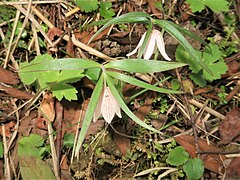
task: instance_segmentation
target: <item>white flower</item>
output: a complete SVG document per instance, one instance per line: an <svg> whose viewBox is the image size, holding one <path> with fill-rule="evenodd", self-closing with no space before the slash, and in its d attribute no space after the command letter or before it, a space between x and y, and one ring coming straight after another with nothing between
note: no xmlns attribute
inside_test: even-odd
<svg viewBox="0 0 240 180"><path fill-rule="evenodd" d="M143 54L144 58L145 59L149 60L153 53L154 53L156 49L157 47L163 57L165 59L169 61L171 60L168 56L165 50L165 46L161 32L157 30L153 30L150 35L145 49ZM147 32L145 32L139 42L136 48L131 52L126 55L129 56L130 56L136 53L138 49L142 46L143 43Z"/></svg>
<svg viewBox="0 0 240 180"><path fill-rule="evenodd" d="M118 103L112 94L111 90L106 86L104 86L104 89L101 95L100 96L99 101L95 110L93 118L93 122L96 122L98 118L102 115L105 121L110 124L116 113L119 118L123 117L121 115L120 107Z"/></svg>

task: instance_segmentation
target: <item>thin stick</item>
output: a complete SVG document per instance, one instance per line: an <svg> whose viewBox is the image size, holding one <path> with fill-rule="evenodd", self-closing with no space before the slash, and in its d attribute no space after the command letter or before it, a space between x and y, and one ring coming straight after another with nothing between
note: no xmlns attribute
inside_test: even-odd
<svg viewBox="0 0 240 180"><path fill-rule="evenodd" d="M6 180L11 180L10 173L9 161L8 154L7 142L6 137L5 130L5 126L3 123L2 128L3 141L4 149L4 175Z"/></svg>
<svg viewBox="0 0 240 180"><path fill-rule="evenodd" d="M53 43L52 42L42 28L39 23L35 20L34 16L30 14L29 17L29 18L35 26L41 33L49 44L50 44L51 47L53 47ZM14 5L15 8L19 10L26 16L27 12L24 8L19 5Z"/></svg>
<svg viewBox="0 0 240 180"><path fill-rule="evenodd" d="M112 58L100 52L85 44L73 38L72 37L72 41L74 45L79 47L84 50L89 52L89 53L94 55L100 58L107 60L116 60L116 58ZM39 12L36 8L32 6L32 9L37 16L51 29L52 28L54 28L54 25ZM70 37L68 35L64 35L63 38L64 40L69 41Z"/></svg>
<svg viewBox="0 0 240 180"><path fill-rule="evenodd" d="M53 165L53 169L55 176L57 180L60 180L60 177L58 169L59 169L59 164L58 164L56 151L54 143L53 135L53 131L52 126L50 121L48 119L48 131L49 139L51 150Z"/></svg>
<svg viewBox="0 0 240 180"><path fill-rule="evenodd" d="M7 66L8 61L10 54L11 48L13 41L15 33L17 26L18 21L20 16L20 12L21 11L17 10L16 17L13 28L11 36L9 43L9 44L5 60L4 64L4 68L8 67Z"/></svg>
<svg viewBox="0 0 240 180"><path fill-rule="evenodd" d="M33 23L32 25L33 35L35 44L36 54L39 55L41 54L39 44L38 37L35 25Z"/></svg>
<svg viewBox="0 0 240 180"><path fill-rule="evenodd" d="M32 4L47 4L52 3L50 4L57 3L64 3L64 1L56 0L50 0L46 1L33 1ZM0 5L24 5L29 4L29 1L21 1L17 2L0 2Z"/></svg>
<svg viewBox="0 0 240 180"><path fill-rule="evenodd" d="M212 109L208 107L201 103L200 103L193 99L192 99L188 101L190 102L188 103L190 103L195 106L199 108L203 108L205 106L205 111L214 116L222 120L226 119L225 118L225 116Z"/></svg>
<svg viewBox="0 0 240 180"><path fill-rule="evenodd" d="M32 0L29 0L29 4L28 5L27 10L24 21L22 25L21 29L18 35L14 45L10 54L10 55L14 55L13 54L15 50L18 45L18 43L24 30L26 25L27 25L28 21L28 17L31 9L31 4Z"/></svg>

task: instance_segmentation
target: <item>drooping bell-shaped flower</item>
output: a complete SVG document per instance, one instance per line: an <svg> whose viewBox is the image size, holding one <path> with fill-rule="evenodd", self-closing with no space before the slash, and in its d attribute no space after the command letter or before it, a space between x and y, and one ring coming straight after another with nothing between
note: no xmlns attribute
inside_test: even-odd
<svg viewBox="0 0 240 180"><path fill-rule="evenodd" d="M157 49L159 50L164 59L168 60L169 61L171 60L168 56L165 50L165 45L163 39L162 33L159 31L154 29L151 33L148 40L146 47L143 54L144 59L145 59L149 60L152 55L155 51ZM143 43L147 32L145 32L139 42L136 48L131 52L126 55L129 56L130 56L136 53L138 49L140 49Z"/></svg>
<svg viewBox="0 0 240 180"><path fill-rule="evenodd" d="M116 113L119 118L123 117L121 115L120 105L119 107L119 105L112 93L109 87L105 86L104 87L102 94L100 96L99 101L95 110L93 118L93 122L96 122L98 118L102 115L105 121L110 124Z"/></svg>

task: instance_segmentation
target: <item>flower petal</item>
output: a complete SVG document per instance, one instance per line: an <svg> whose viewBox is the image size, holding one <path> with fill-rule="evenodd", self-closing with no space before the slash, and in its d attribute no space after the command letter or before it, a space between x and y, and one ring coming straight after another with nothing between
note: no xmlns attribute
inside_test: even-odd
<svg viewBox="0 0 240 180"><path fill-rule="evenodd" d="M101 110L103 95L103 90L102 93L100 95L98 103L96 108L94 112L93 118L93 122L96 122L101 115Z"/></svg>
<svg viewBox="0 0 240 180"><path fill-rule="evenodd" d="M122 118L121 114L121 110L119 104L111 92L109 88L110 87L106 87L109 89L110 93L109 94L111 101L113 108L114 106L115 112L119 118Z"/></svg>
<svg viewBox="0 0 240 180"><path fill-rule="evenodd" d="M169 61L171 61L171 57L170 59L165 50L165 45L161 32L160 32L156 30L154 31L157 31L153 33L156 33L156 38L155 38L157 45L158 49L163 57L165 59Z"/></svg>
<svg viewBox="0 0 240 180"><path fill-rule="evenodd" d="M138 44L134 50L126 55L127 56L129 57L130 56L136 53L137 51L142 45L146 35L146 31L141 38Z"/></svg>
<svg viewBox="0 0 240 180"><path fill-rule="evenodd" d="M105 121L110 124L112 120L114 117L116 111L114 105L111 103L113 102L110 89L108 88L110 87L106 87L104 90L103 99L101 109L102 115Z"/></svg>
<svg viewBox="0 0 240 180"><path fill-rule="evenodd" d="M154 51L155 47L155 38L156 38L154 33L153 33L154 31L154 29L150 36L148 42L146 46L146 48L144 52L144 59L145 59L149 60L151 57Z"/></svg>

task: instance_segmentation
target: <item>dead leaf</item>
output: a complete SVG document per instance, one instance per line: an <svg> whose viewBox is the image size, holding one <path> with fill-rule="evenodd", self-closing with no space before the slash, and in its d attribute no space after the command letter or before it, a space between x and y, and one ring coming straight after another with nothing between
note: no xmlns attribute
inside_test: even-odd
<svg viewBox="0 0 240 180"><path fill-rule="evenodd" d="M234 108L234 109L227 113L225 118L221 125L219 127L219 131L221 140L221 144L227 144L229 143L240 135L240 109L238 108Z"/></svg>
<svg viewBox="0 0 240 180"><path fill-rule="evenodd" d="M215 154L201 154L200 157L204 163L204 167L209 170L216 173L221 174L224 172L224 168L223 161L227 158L223 155ZM186 135L182 135L180 136L174 137L174 138L176 141L178 143L186 149L186 150L190 155L193 158L197 157L197 153L196 155L197 150L195 144L194 137L192 136ZM198 139L199 150L203 152L205 151L208 152L221 152L221 149L216 146L217 145L211 144L207 145L209 144L204 140L200 139Z"/></svg>
<svg viewBox="0 0 240 180"><path fill-rule="evenodd" d="M6 124L4 124L5 128L5 133L6 137L11 137L12 133L14 130L14 128L16 124L15 123L11 121L12 122L10 122ZM1 137L3 134L2 130L2 126L0 126L0 133Z"/></svg>
<svg viewBox="0 0 240 180"><path fill-rule="evenodd" d="M126 134L127 136L127 132L126 129L124 129L123 125L118 125L115 127L113 128L118 132L122 133L120 134L116 133L115 131L114 134L114 141L116 145L117 145L121 152L123 156L125 156L127 152L127 150L130 150L131 145L130 138L125 136L121 135L122 134Z"/></svg>
<svg viewBox="0 0 240 180"><path fill-rule="evenodd" d="M17 76L15 75L14 74L14 73L1 67L0 68L0 82L2 82L8 84L14 85L18 83L19 81Z"/></svg>
<svg viewBox="0 0 240 180"><path fill-rule="evenodd" d="M62 36L60 35L64 32L58 28L54 27L50 29L49 29L48 33L47 33L50 40L53 41L55 36L59 36L57 37Z"/></svg>
<svg viewBox="0 0 240 180"><path fill-rule="evenodd" d="M226 173L226 177L224 178L229 179L240 179L240 170L239 172L240 164L240 157L235 157L237 158L233 158L231 162L227 168Z"/></svg>
<svg viewBox="0 0 240 180"><path fill-rule="evenodd" d="M0 93L0 95L5 96L18 98L16 99L31 99L32 97L32 95L31 95L25 91L20 90L12 88L13 87L10 87L3 85L0 84L0 91L2 91L5 93Z"/></svg>
<svg viewBox="0 0 240 180"><path fill-rule="evenodd" d="M157 8L156 7L157 0L148 0L149 7L150 7L154 15L155 16L160 19L162 19L162 15L161 11Z"/></svg>
<svg viewBox="0 0 240 180"><path fill-rule="evenodd" d="M42 101L40 106L39 109L39 117L43 117L43 118L48 120L52 122L54 121L55 117L55 116L54 99L51 93L45 93L45 94Z"/></svg>
<svg viewBox="0 0 240 180"><path fill-rule="evenodd" d="M65 57L69 58L73 58L74 56L74 46L71 38L69 38L69 42L68 40L66 48L67 56Z"/></svg>

